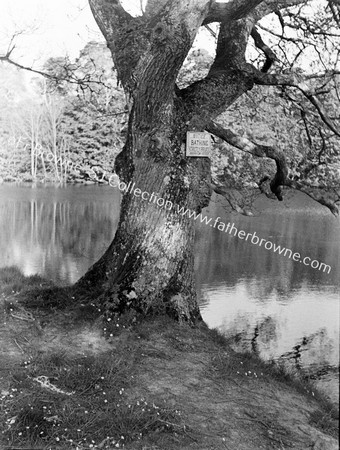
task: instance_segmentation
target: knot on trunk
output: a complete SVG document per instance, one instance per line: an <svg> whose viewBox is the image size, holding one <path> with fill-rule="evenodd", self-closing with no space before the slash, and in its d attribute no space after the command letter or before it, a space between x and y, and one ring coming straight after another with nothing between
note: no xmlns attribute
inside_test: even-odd
<svg viewBox="0 0 340 450"><path fill-rule="evenodd" d="M156 133L151 136L151 140L150 153L154 156L158 155L158 160L161 156L163 160L163 158L168 156L170 144L168 139L167 138L164 134L165 133Z"/></svg>
<svg viewBox="0 0 340 450"><path fill-rule="evenodd" d="M157 45L165 45L166 42L171 38L171 34L170 29L166 23L162 22L158 22L154 28L152 34L152 38L153 42Z"/></svg>

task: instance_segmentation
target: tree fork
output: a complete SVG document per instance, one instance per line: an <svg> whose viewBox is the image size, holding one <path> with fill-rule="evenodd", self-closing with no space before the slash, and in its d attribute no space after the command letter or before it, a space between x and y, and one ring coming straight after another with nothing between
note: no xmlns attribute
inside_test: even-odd
<svg viewBox="0 0 340 450"><path fill-rule="evenodd" d="M104 255L76 285L79 290L96 292L95 301L109 315L132 311L142 315L165 314L192 324L201 319L197 304L194 283L193 247L194 239L194 221L180 212L179 208L199 213L208 202L211 194L210 165L206 158L187 158L185 154L185 138L187 130L207 130L213 119L256 83L269 84L279 76L258 71L245 61L246 46L256 21L267 8L275 8L277 2L256 0L233 0L223 5L209 0L151 0L143 17L133 18L123 11L118 0L90 0L91 7L108 43L121 81L130 101L130 111L127 143L116 161L116 168L122 182L126 184L133 183L140 192L156 195L174 205L169 210L130 192L124 194L119 225L114 240ZM176 90L175 81L200 26L217 19L221 24L215 60L207 77L181 90ZM278 171L271 184L271 188L279 199L281 186L287 178L285 157L273 148L242 142L253 155L275 159ZM297 4L295 0L280 3Z"/></svg>

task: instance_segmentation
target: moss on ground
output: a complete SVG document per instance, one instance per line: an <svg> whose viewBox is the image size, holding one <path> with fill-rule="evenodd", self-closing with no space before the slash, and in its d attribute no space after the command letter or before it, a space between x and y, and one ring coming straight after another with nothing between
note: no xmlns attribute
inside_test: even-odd
<svg viewBox="0 0 340 450"><path fill-rule="evenodd" d="M53 287L37 277L25 278L13 268L0 271L0 294L3 300L0 354L1 359L0 386L2 402L0 413L1 449L107 449L124 448L129 450L222 449L236 450L285 449L337 449L338 411L312 385L290 375L278 366L264 362L254 355L235 353L219 333L206 327L203 323L198 328L190 328L164 317L148 319L129 325L129 318L122 317L119 321L97 319L90 322L64 310L35 310L24 308L17 300L47 287L53 292Z"/></svg>

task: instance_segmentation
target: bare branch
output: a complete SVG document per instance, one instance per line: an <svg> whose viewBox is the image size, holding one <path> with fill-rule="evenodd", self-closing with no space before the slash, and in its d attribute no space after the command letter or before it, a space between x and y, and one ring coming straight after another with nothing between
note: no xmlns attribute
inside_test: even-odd
<svg viewBox="0 0 340 450"><path fill-rule="evenodd" d="M90 85L96 84L107 87L103 81L99 79L95 80L96 79L91 79L86 75L82 78L77 77L69 72L67 76L55 75L39 70L32 68L33 67L23 65L17 62L10 58L11 51L10 53L0 57L0 61L10 64L20 69L28 71L44 77L58 83L61 81L65 81L71 84L73 84L91 89Z"/></svg>
<svg viewBox="0 0 340 450"><path fill-rule="evenodd" d="M340 137L340 133L337 129L333 123L333 122L327 114L322 104L315 95L311 94L306 90L304 90L302 86L297 86L300 90L305 96L314 106L318 112L320 116L323 121L333 133Z"/></svg>
<svg viewBox="0 0 340 450"><path fill-rule="evenodd" d="M261 70L261 72L267 73L273 63L277 62L278 60L277 56L275 54L270 48L269 46L265 44L261 36L256 27L253 27L251 34L251 35L254 40L255 45L258 49L262 50L266 57L266 61Z"/></svg>
<svg viewBox="0 0 340 450"><path fill-rule="evenodd" d="M298 36L290 37L284 36L283 34L279 34L272 30L266 27L262 24L260 24L256 25L264 31L282 40L289 42L297 43L298 42L304 43L305 42L304 40L297 37Z"/></svg>
<svg viewBox="0 0 340 450"><path fill-rule="evenodd" d="M332 132L338 136L340 136L340 131L336 127L333 122L327 114L323 106L316 96L314 92L311 91L304 78L300 75L295 73L283 74L271 74L263 73L259 71L253 67L252 69L254 72L254 83L261 85L286 86L293 87L299 89L306 98L311 102L318 112L321 119L328 127Z"/></svg>
<svg viewBox="0 0 340 450"><path fill-rule="evenodd" d="M313 142L309 129L306 117L306 113L304 109L302 107L300 112L304 124L307 137L309 145L309 147L313 148Z"/></svg>
<svg viewBox="0 0 340 450"><path fill-rule="evenodd" d="M209 25L205 25L205 27L212 36L216 39L217 39L217 33L213 30L212 29Z"/></svg>
<svg viewBox="0 0 340 450"><path fill-rule="evenodd" d="M330 1L328 2L334 19L340 28L340 6L334 1Z"/></svg>

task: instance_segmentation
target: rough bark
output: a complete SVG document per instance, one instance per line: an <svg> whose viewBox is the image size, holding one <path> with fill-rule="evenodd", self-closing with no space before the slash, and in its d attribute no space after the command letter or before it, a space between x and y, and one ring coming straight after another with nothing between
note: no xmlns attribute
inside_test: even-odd
<svg viewBox="0 0 340 450"><path fill-rule="evenodd" d="M90 292L89 300L95 298L109 313L122 313L131 308L142 314L167 314L179 320L194 322L200 318L193 281L194 268L193 263L193 254L194 224L192 220L179 214L177 208L182 207L198 211L207 204L210 196L210 165L208 160L187 161L184 155L184 134L175 118L175 111L170 114L173 118L170 123L155 132L155 123L149 125L144 122L144 109L141 116L134 111L129 125L130 135L122 156L117 160L117 171L127 185L133 186L133 190L123 196L120 222L113 242L105 254L78 283L79 290ZM148 194L146 201L141 198L140 192ZM169 121L169 111L165 118ZM141 127L144 132L136 132ZM169 202L163 206L164 201Z"/></svg>
<svg viewBox="0 0 340 450"><path fill-rule="evenodd" d="M101 10L101 2L93 1L91 5L109 38L117 34L117 27L121 27L115 39L107 41L119 68L118 73L126 91L131 97L131 110L129 122L127 143L116 161L116 170L122 182L129 184L154 200L159 198L159 204L166 202L171 207L161 207L153 201L144 200L133 191L124 195L119 226L113 242L105 254L76 285L79 291L88 291L108 312L121 313L127 310L134 310L142 314L165 313L178 319L194 322L200 319L193 282L193 252L194 224L192 220L178 213L177 208L184 207L198 212L208 203L210 195L210 164L208 159L193 158L189 160L185 155L185 142L187 126L183 119L184 109L182 100L174 101L175 79L207 11L208 1L185 2L171 1L155 16L145 18L143 24L138 20L121 16L121 10L115 6L119 24L111 19L109 25L104 24L108 12ZM112 22L117 26L113 30Z"/></svg>
<svg viewBox="0 0 340 450"><path fill-rule="evenodd" d="M279 198L281 185L287 176L284 156L272 148L239 141L236 136L211 121L260 80L269 74L259 72L245 62L245 51L251 32L257 39L257 43L268 55L268 50L253 31L257 18L269 8L273 11L277 2L254 0L234 0L223 4L208 0L150 0L143 16L134 18L125 12L118 0L90 0L91 9L111 51L120 80L129 99L130 112L127 141L123 150L116 160L115 167L121 181L131 188L123 196L119 226L112 244L103 256L75 286L82 298L94 301L108 314L119 314L128 310L143 314L167 314L177 319L193 323L201 319L197 304L193 278L194 271L193 260L194 221L178 212L178 208L190 209L198 214L208 203L211 195L210 163L207 158L188 158L185 154L186 132L208 130L256 156L273 158L277 164L277 175L271 183L272 190ZM200 26L217 20L221 22L215 60L207 77L180 91L174 84L179 71L191 47ZM294 4L298 1L279 3Z"/></svg>
<svg viewBox="0 0 340 450"><path fill-rule="evenodd" d="M89 300L97 299L107 312L118 313L133 309L142 314L163 313L192 323L200 319L193 279L194 270L193 257L194 221L178 212L178 208L189 209L198 213L208 204L211 195L210 162L204 158L187 158L185 154L185 140L187 130L204 130L206 121L223 110L253 85L248 76L243 74L232 60L227 65L217 61L206 79L187 88L175 95L175 81L179 70L190 49L199 28L209 13L210 2L206 0L176 0L158 3L152 12L150 6L142 18L132 18L124 12L117 1L91 0L91 8L110 48L122 83L131 100L131 108L127 143L116 161L116 169L121 181L150 195L156 194L160 202L171 202L172 208L160 207L153 202L143 200L132 192L124 195L119 226L113 242L105 254L76 285L79 292L87 292ZM233 8L229 10L230 17L237 18L251 9L247 1L233 1ZM242 52L245 52L245 37L242 41ZM246 34L252 29L247 27ZM224 38L223 52L226 47Z"/></svg>

